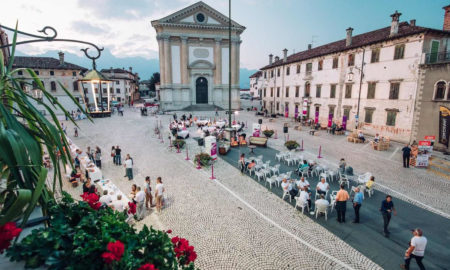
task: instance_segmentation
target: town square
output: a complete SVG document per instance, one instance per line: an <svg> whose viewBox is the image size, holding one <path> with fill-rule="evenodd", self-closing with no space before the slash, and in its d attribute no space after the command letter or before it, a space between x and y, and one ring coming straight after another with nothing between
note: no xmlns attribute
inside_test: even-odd
<svg viewBox="0 0 450 270"><path fill-rule="evenodd" d="M15 12L0 19L0 94L0 137L2 173L0 187L0 269L427 269L450 269L450 162L448 146L450 127L450 2L404 1L379 3L288 1L131 1L127 3L112 0L92 1L77 0L62 4L44 0L41 7L26 1L0 4ZM343 11L347 8L356 16L335 17L332 10ZM124 32L131 33L130 42L123 42ZM307 15L325 8L323 16ZM54 10L55 18L44 18L50 9ZM70 7L74 14L57 13ZM302 18L294 16L294 9L300 10ZM279 34L267 33L278 26ZM365 15L355 14L366 7ZM298 27L287 26L294 21Z"/></svg>

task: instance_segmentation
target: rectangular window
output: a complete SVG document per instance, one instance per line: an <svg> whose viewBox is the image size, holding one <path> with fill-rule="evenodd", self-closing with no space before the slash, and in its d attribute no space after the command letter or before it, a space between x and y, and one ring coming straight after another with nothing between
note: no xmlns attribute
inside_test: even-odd
<svg viewBox="0 0 450 270"><path fill-rule="evenodd" d="M280 87L277 87L277 97L280 97Z"/></svg>
<svg viewBox="0 0 450 270"><path fill-rule="evenodd" d="M266 88L263 89L264 95L265 98L266 96Z"/></svg>
<svg viewBox="0 0 450 270"><path fill-rule="evenodd" d="M299 88L301 87L297 86L296 85L295 96L296 97L298 98L299 96Z"/></svg>
<svg viewBox="0 0 450 270"><path fill-rule="evenodd" d="M280 77L280 68L278 68L277 71L277 77Z"/></svg>
<svg viewBox="0 0 450 270"><path fill-rule="evenodd" d="M331 84L330 89L330 98L335 98L336 94L336 84Z"/></svg>
<svg viewBox="0 0 450 270"><path fill-rule="evenodd" d="M78 83L78 81L74 81L73 84L73 91L78 91L79 90L78 86L79 88Z"/></svg>
<svg viewBox="0 0 450 270"><path fill-rule="evenodd" d="M286 87L286 97L289 97L289 87Z"/></svg>
<svg viewBox="0 0 450 270"><path fill-rule="evenodd" d="M270 77L273 78L274 76L274 70L271 70Z"/></svg>
<svg viewBox="0 0 450 270"><path fill-rule="evenodd" d="M312 63L307 63L306 66L306 71L307 73L311 73L312 71Z"/></svg>
<svg viewBox="0 0 450 270"><path fill-rule="evenodd" d="M316 85L316 98L320 98L321 96L321 85Z"/></svg>
<svg viewBox="0 0 450 270"><path fill-rule="evenodd" d="M279 109L279 102L276 102L276 111L280 110Z"/></svg>
<svg viewBox="0 0 450 270"><path fill-rule="evenodd" d="M290 67L288 66L286 70L286 75L289 76L290 74Z"/></svg>
<svg viewBox="0 0 450 270"><path fill-rule="evenodd" d="M299 74L301 70L301 65L299 64L297 64L296 71L297 74Z"/></svg>
<svg viewBox="0 0 450 270"><path fill-rule="evenodd" d="M333 60L332 67L333 69L337 69L338 67L338 57L334 57Z"/></svg>
<svg viewBox="0 0 450 270"><path fill-rule="evenodd" d="M399 97L399 95L400 83L392 83L391 82L390 87L389 99L398 99Z"/></svg>
<svg viewBox="0 0 450 270"><path fill-rule="evenodd" d="M36 75L39 75L39 71L37 70L34 71Z"/></svg>
<svg viewBox="0 0 450 270"><path fill-rule="evenodd" d="M373 49L371 55L371 63L374 63L379 62L380 49L378 47L377 49Z"/></svg>
<svg viewBox="0 0 450 270"><path fill-rule="evenodd" d="M117 97L117 101L120 102L121 102L121 97Z"/></svg>
<svg viewBox="0 0 450 270"><path fill-rule="evenodd" d="M55 92L56 90L56 82L52 81L51 82L51 91Z"/></svg>
<svg viewBox="0 0 450 270"><path fill-rule="evenodd" d="M386 125L389 126L395 126L397 112L395 111L389 111L387 112L387 116Z"/></svg>
<svg viewBox="0 0 450 270"><path fill-rule="evenodd" d="M405 58L404 57L405 44L403 44L395 46L394 60L401 59Z"/></svg>
<svg viewBox="0 0 450 270"><path fill-rule="evenodd" d="M54 76L54 71L50 71L50 75L53 76Z"/></svg>
<svg viewBox="0 0 450 270"><path fill-rule="evenodd" d="M375 94L376 84L375 82L369 82L368 85L367 99L373 99L375 98Z"/></svg>
<svg viewBox="0 0 450 270"><path fill-rule="evenodd" d="M348 57L348 66L354 66L354 59L355 55L353 54L349 54Z"/></svg>
<svg viewBox="0 0 450 270"><path fill-rule="evenodd" d="M263 107L266 108L266 101L263 101Z"/></svg>
<svg viewBox="0 0 450 270"><path fill-rule="evenodd" d="M265 80L267 77L267 73L268 72L264 71L264 76Z"/></svg>
<svg viewBox="0 0 450 270"><path fill-rule="evenodd" d="M323 60L320 60L318 63L318 68L319 72L321 70L323 70Z"/></svg>
<svg viewBox="0 0 450 270"><path fill-rule="evenodd" d="M98 94L98 88L95 88L95 93Z"/></svg>
<svg viewBox="0 0 450 270"><path fill-rule="evenodd" d="M107 93L107 89L105 88L103 88L103 93L106 94Z"/></svg>
<svg viewBox="0 0 450 270"><path fill-rule="evenodd" d="M352 84L346 84L345 93L345 98L351 98L352 94Z"/></svg>
<svg viewBox="0 0 450 270"><path fill-rule="evenodd" d="M329 115L333 115L334 117L334 113L335 107L334 106L329 106Z"/></svg>
<svg viewBox="0 0 450 270"><path fill-rule="evenodd" d="M116 93L119 94L120 94L120 88L116 88Z"/></svg>
<svg viewBox="0 0 450 270"><path fill-rule="evenodd" d="M119 85L121 83L118 81L116 81L116 85Z"/></svg>
<svg viewBox="0 0 450 270"><path fill-rule="evenodd" d="M271 89L271 95L269 96L274 97L274 90L272 86Z"/></svg>
<svg viewBox="0 0 450 270"><path fill-rule="evenodd" d="M366 109L365 112L365 117L364 122L367 123L372 123L372 118L374 110L372 109Z"/></svg>
<svg viewBox="0 0 450 270"><path fill-rule="evenodd" d="M350 108L344 108L344 112L343 115L346 116L347 120L349 120L350 116Z"/></svg>
<svg viewBox="0 0 450 270"><path fill-rule="evenodd" d="M74 77L78 75L77 74L74 70L72 73L73 78Z"/></svg>

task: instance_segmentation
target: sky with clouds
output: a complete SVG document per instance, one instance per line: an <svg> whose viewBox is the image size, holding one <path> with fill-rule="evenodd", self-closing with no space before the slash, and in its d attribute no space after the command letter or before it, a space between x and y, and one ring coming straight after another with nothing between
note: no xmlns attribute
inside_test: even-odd
<svg viewBox="0 0 450 270"><path fill-rule="evenodd" d="M281 55L284 48L289 49L288 54L306 49L309 42L316 46L345 38L345 29L350 26L354 28L354 35L390 25L390 14L397 10L402 13L401 21L417 19L417 25L441 29L443 22L443 6L450 4L448 0L315 0L232 0L232 19L247 27L241 37L243 41L241 45L241 67L256 69L268 63L268 54ZM158 57L156 34L149 22L163 17L198 1L186 0L42 0L37 1L21 0L13 1L2 1L0 7L8 12L2 12L0 23L9 26L14 26L17 20L21 30L32 32L48 25L57 28L59 38L71 38L89 41L109 49L115 57L123 58L140 56L149 59ZM65 43L42 43L22 46L19 50L27 54L42 54L49 50L62 50L79 54L80 45ZM228 14L228 0L205 0L206 3L224 14Z"/></svg>

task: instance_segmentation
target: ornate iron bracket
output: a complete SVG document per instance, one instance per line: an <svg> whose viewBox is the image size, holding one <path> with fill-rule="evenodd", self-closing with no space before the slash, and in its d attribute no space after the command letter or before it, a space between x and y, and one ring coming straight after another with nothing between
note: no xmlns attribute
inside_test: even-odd
<svg viewBox="0 0 450 270"><path fill-rule="evenodd" d="M84 41L71 39L57 39L57 31L52 27L46 26L37 32L45 34L43 35L38 35L32 34L14 29L0 24L0 29L3 28L13 32L27 36L35 38L33 39L16 42L16 45L20 45L25 44L41 42L51 42L55 41L64 42L70 42L84 44L91 46L96 50L97 54L93 56L88 54L89 47L84 49L81 49L84 53L87 58L93 60L93 69L96 69L96 65L95 61L101 56L101 52L105 49L104 48L100 48L96 45L92 43ZM14 44L7 44L0 46L0 50L2 48L10 47Z"/></svg>

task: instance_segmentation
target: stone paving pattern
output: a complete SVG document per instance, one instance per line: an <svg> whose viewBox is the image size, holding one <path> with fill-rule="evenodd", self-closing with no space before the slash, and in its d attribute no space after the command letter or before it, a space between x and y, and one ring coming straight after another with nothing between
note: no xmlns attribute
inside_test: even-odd
<svg viewBox="0 0 450 270"><path fill-rule="evenodd" d="M186 237L195 247L198 252L197 267L204 269L381 269L380 267L321 226L302 214L247 176L241 176L239 172L229 164L219 159L215 167L216 181L209 180L210 170L196 170L192 161L185 161L185 152L178 154L168 149L166 137L163 145L153 134L156 117L141 117L138 110L127 109L123 118L116 115L107 119L95 119L95 124L85 121L78 122L81 128L79 137L74 139L75 143L85 150L87 146L100 146L103 152L103 167L104 177L112 180L126 195L129 191L132 182L142 186L146 175L151 176L153 187L157 176L161 176L167 191L166 205L161 214L156 214L153 209L148 212L146 218L137 224L138 228L144 224L151 225L159 229L172 229L175 235ZM113 165L109 155L112 144L121 146L123 157L129 152L134 159L134 167L135 180L129 181L123 177L125 168ZM191 157L200 150L193 139L187 140ZM157 118L166 128L171 115L164 115ZM79 196L81 191L66 187L75 196ZM73 130L70 126L68 132L70 137ZM191 134L196 128L190 128ZM232 195L229 190L237 196Z"/></svg>

